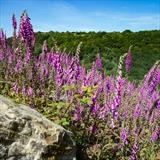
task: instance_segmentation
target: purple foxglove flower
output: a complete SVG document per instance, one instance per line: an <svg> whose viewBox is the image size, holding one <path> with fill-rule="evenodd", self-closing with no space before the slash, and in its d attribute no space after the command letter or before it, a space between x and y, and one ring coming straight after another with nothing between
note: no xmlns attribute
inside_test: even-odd
<svg viewBox="0 0 160 160"><path fill-rule="evenodd" d="M100 107L98 103L99 102L95 102L92 106L91 108L91 112L94 116L95 115Z"/></svg>
<svg viewBox="0 0 160 160"><path fill-rule="evenodd" d="M16 71L14 72L20 73L22 70L22 66L23 68L22 64L23 63L19 60L16 65L14 69Z"/></svg>
<svg viewBox="0 0 160 160"><path fill-rule="evenodd" d="M117 107L120 105L121 101L122 87L125 83L126 85L126 80L122 78L123 77L119 75L117 78L116 91L117 92L116 95L117 97L115 99L118 104L117 103Z"/></svg>
<svg viewBox="0 0 160 160"><path fill-rule="evenodd" d="M41 77L46 76L44 77L48 77L49 73L47 68L44 64L41 69Z"/></svg>
<svg viewBox="0 0 160 160"><path fill-rule="evenodd" d="M130 160L136 160L136 155L139 149L139 146L137 142L135 142L133 147L132 150L130 158Z"/></svg>
<svg viewBox="0 0 160 160"><path fill-rule="evenodd" d="M63 78L61 77L63 77L63 73L57 73L56 76L56 81L57 87L58 87L62 86L63 82Z"/></svg>
<svg viewBox="0 0 160 160"><path fill-rule="evenodd" d="M49 66L51 66L54 56L53 53L53 49L51 49L51 50L47 55L47 61Z"/></svg>
<svg viewBox="0 0 160 160"><path fill-rule="evenodd" d="M139 117L141 116L141 109L139 104L138 103L135 107L134 112L134 117L138 118Z"/></svg>
<svg viewBox="0 0 160 160"><path fill-rule="evenodd" d="M132 58L131 51L131 47L130 47L127 54L125 61L125 65L127 65L125 67L127 72L129 72L131 69Z"/></svg>
<svg viewBox="0 0 160 160"><path fill-rule="evenodd" d="M36 60L36 64L35 65L37 69L39 69L41 62L41 60L39 56Z"/></svg>
<svg viewBox="0 0 160 160"><path fill-rule="evenodd" d="M97 130L98 129L96 125L94 125L96 124L92 125L89 129L92 134L95 134Z"/></svg>
<svg viewBox="0 0 160 160"><path fill-rule="evenodd" d="M149 72L145 77L144 84L145 89L147 90L149 85L149 83L151 79L154 75L156 71L158 66L157 62L156 62ZM158 80L159 82L159 79Z"/></svg>
<svg viewBox="0 0 160 160"><path fill-rule="evenodd" d="M33 30L31 22L30 24L30 19L27 14L27 12L25 16L25 21L26 31L28 38L30 38L31 41L32 39L33 38L34 38L34 33ZM33 37L32 37L32 36L33 36Z"/></svg>
<svg viewBox="0 0 160 160"><path fill-rule="evenodd" d="M41 67L36 69L40 72L38 72L39 74L39 78L38 79L42 82L40 83L44 83L44 82L46 78L47 75L48 77L48 70L44 64L43 66L39 66Z"/></svg>
<svg viewBox="0 0 160 160"><path fill-rule="evenodd" d="M157 77L158 76L154 75L151 81L149 88L148 87L150 95L155 91L157 84Z"/></svg>
<svg viewBox="0 0 160 160"><path fill-rule="evenodd" d="M31 53L29 49L27 49L24 60L26 64L27 63L29 62L31 57Z"/></svg>
<svg viewBox="0 0 160 160"><path fill-rule="evenodd" d="M6 34L2 31L4 30L0 29L0 46L2 46L6 49L7 42L6 41Z"/></svg>
<svg viewBox="0 0 160 160"><path fill-rule="evenodd" d="M18 84L17 83L13 83L13 89L16 94L18 94L19 90Z"/></svg>
<svg viewBox="0 0 160 160"><path fill-rule="evenodd" d="M53 58L53 62L54 68L56 72L56 80L55 78L57 86L58 87L60 87L62 85L63 81L63 72L64 74L63 69L61 63L61 59L59 51L57 51ZM67 77L68 79L70 78L68 77ZM69 74L68 76L70 76Z"/></svg>
<svg viewBox="0 0 160 160"><path fill-rule="evenodd" d="M157 102L156 108L160 110L160 98Z"/></svg>
<svg viewBox="0 0 160 160"><path fill-rule="evenodd" d="M12 20L12 25L15 30L17 29L17 22L14 14L13 13Z"/></svg>
<svg viewBox="0 0 160 160"><path fill-rule="evenodd" d="M103 121L106 117L109 112L110 114L110 109L108 105L108 104L101 106L99 110L98 118L101 119L103 119Z"/></svg>
<svg viewBox="0 0 160 160"><path fill-rule="evenodd" d="M35 38L31 23L30 24L30 19L27 14L28 13L24 12L21 17L20 22L19 37L23 38L22 39L29 48L34 49L34 46Z"/></svg>
<svg viewBox="0 0 160 160"><path fill-rule="evenodd" d="M160 69L158 69L157 74L157 78L156 76L157 82L159 85L160 83Z"/></svg>
<svg viewBox="0 0 160 160"><path fill-rule="evenodd" d="M100 56L100 54L97 55L96 63L96 67L99 69L101 69L103 67L102 64L102 60Z"/></svg>
<svg viewBox="0 0 160 160"><path fill-rule="evenodd" d="M24 41L27 37L26 31L25 20L25 14L24 12L21 16L20 22L19 35L22 39Z"/></svg>
<svg viewBox="0 0 160 160"><path fill-rule="evenodd" d="M33 95L33 90L30 86L26 91L26 93L29 97Z"/></svg>
<svg viewBox="0 0 160 160"><path fill-rule="evenodd" d="M77 63L75 65L75 79L78 80L80 76L80 65L81 64Z"/></svg>
<svg viewBox="0 0 160 160"><path fill-rule="evenodd" d="M124 113L122 115L122 116L124 120L128 118L128 110L124 111Z"/></svg>
<svg viewBox="0 0 160 160"><path fill-rule="evenodd" d="M81 65L80 70L80 75L79 73L80 78L79 76L80 81L83 81L85 76L86 76L86 70L83 65L82 67Z"/></svg>
<svg viewBox="0 0 160 160"><path fill-rule="evenodd" d="M123 143L123 144L127 145L128 143L128 139L127 141L128 137L128 134L124 128L122 128L120 134L121 139Z"/></svg>
<svg viewBox="0 0 160 160"><path fill-rule="evenodd" d="M153 133L152 133L151 137L151 141L154 142L157 140L160 135L160 128L158 129L157 127Z"/></svg>
<svg viewBox="0 0 160 160"><path fill-rule="evenodd" d="M74 113L73 121L74 120L75 121L79 121L81 117L79 113Z"/></svg>
<svg viewBox="0 0 160 160"><path fill-rule="evenodd" d="M111 112L113 113L113 117L116 118L118 118L118 114L117 110L119 106L121 103L121 89L123 82L123 80L121 76L120 75L117 79L116 90L116 95L111 106Z"/></svg>

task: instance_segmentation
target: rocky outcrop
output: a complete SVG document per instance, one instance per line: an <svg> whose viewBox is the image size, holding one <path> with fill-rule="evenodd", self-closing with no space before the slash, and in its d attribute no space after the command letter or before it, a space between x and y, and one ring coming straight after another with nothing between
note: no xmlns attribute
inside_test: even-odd
<svg viewBox="0 0 160 160"><path fill-rule="evenodd" d="M0 160L76 160L75 155L75 144L72 138L72 134L60 126L55 124L47 119L35 110L28 107L24 105L17 104L10 100L0 95Z"/></svg>

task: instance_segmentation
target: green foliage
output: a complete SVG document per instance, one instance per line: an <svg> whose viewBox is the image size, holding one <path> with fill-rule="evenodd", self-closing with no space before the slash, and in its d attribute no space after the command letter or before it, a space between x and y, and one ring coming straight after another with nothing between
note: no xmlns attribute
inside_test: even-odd
<svg viewBox="0 0 160 160"><path fill-rule="evenodd" d="M158 155L159 154L157 154L159 149L159 145L155 143L154 144L152 143L153 144L149 143L151 144L146 144L146 146L142 148L140 152L140 156L142 157L142 160L146 160L148 158L150 160L156 160Z"/></svg>

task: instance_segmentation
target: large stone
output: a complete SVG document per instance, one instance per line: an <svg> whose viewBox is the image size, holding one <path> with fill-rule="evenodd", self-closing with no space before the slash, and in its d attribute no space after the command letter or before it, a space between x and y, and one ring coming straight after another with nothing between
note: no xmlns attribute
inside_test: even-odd
<svg viewBox="0 0 160 160"><path fill-rule="evenodd" d="M14 103L13 101L0 95L0 160L75 160L75 144L72 138L72 134L60 126L50 121L43 116L35 110L27 106Z"/></svg>

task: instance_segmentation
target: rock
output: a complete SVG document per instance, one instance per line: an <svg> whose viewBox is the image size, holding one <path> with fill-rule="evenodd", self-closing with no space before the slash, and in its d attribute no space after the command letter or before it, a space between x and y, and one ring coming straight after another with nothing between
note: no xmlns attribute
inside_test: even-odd
<svg viewBox="0 0 160 160"><path fill-rule="evenodd" d="M76 150L75 143L72 139L72 133L66 130L60 126L50 121L43 116L35 110L28 107L24 105L14 103L13 101L0 95L0 160L76 160Z"/></svg>

